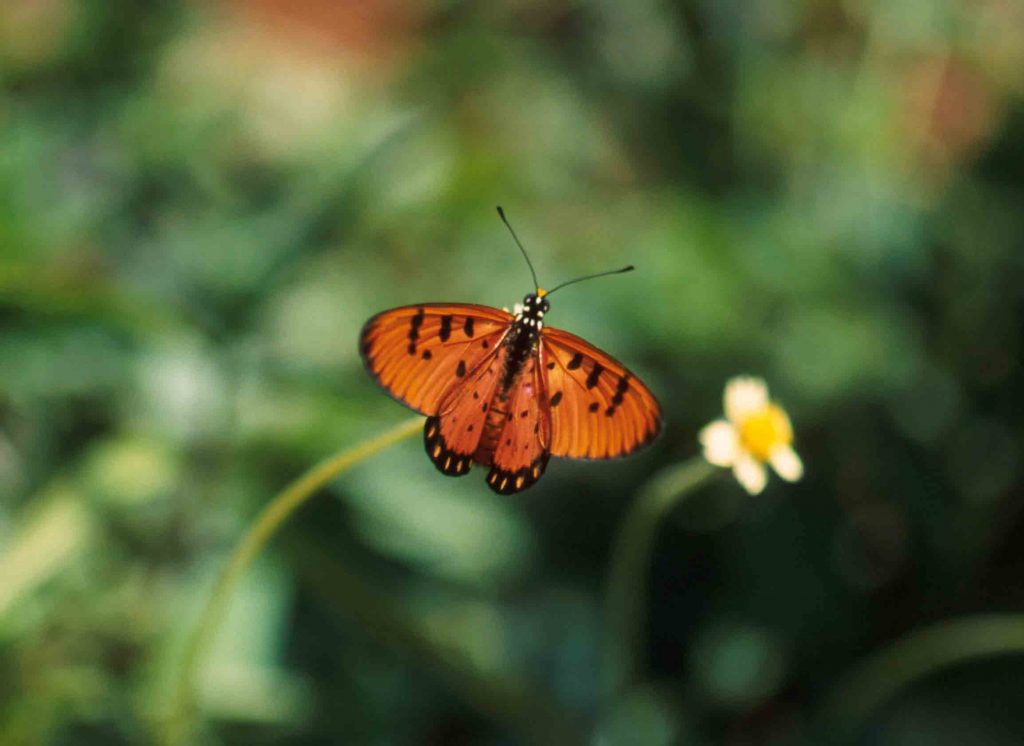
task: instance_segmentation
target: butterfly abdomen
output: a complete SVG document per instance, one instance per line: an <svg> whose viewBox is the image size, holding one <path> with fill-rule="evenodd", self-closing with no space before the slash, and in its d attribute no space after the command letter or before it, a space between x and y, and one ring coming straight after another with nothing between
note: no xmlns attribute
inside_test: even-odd
<svg viewBox="0 0 1024 746"><path fill-rule="evenodd" d="M508 404L507 397L503 394L499 393L489 402L487 416L482 435L474 455L474 461L482 465L490 466L492 462L494 453L499 443L502 432L508 420Z"/></svg>

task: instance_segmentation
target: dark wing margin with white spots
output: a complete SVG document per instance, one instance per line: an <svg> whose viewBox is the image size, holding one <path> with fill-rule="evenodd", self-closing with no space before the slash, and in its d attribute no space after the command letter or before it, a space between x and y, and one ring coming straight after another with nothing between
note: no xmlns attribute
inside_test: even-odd
<svg viewBox="0 0 1024 746"><path fill-rule="evenodd" d="M609 459L628 455L654 439L660 431L662 418L660 405L646 385L615 359L577 336L559 329L545 327L540 344L540 358L547 385L548 405L551 415L551 454L555 456L584 459Z"/></svg>
<svg viewBox="0 0 1024 746"><path fill-rule="evenodd" d="M476 369L482 361L496 353L513 320L512 315L499 309L474 304L417 304L385 311L373 317L364 325L360 338L360 352L366 368L373 378L396 400L425 415L435 415L448 390L461 384L467 373Z"/></svg>

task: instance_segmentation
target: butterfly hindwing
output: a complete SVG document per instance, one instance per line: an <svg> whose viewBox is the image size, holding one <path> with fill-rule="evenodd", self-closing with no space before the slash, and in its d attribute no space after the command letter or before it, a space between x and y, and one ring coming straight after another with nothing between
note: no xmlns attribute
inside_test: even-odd
<svg viewBox="0 0 1024 746"><path fill-rule="evenodd" d="M479 361L474 369L467 374L461 384L451 387L439 405L437 414L428 418L424 427L424 444L428 455L439 470L450 476L460 476L468 472L477 452L480 441L487 429L488 409L497 387L502 353L499 346L488 356Z"/></svg>
<svg viewBox="0 0 1024 746"><path fill-rule="evenodd" d="M391 396L422 414L434 415L449 390L460 385L465 377L485 359L493 356L500 347L501 338L508 330L513 316L498 309L473 304L419 304L390 310L372 317L362 329L360 348L367 369Z"/></svg>
<svg viewBox="0 0 1024 746"><path fill-rule="evenodd" d="M551 454L562 457L594 459L616 458L631 453L652 440L658 434L661 424L661 411L658 402L646 386L615 359L573 334L546 326L541 341L540 361L546 379L552 431Z"/></svg>
<svg viewBox="0 0 1024 746"><path fill-rule="evenodd" d="M535 350L516 384L507 394L507 399L499 404L503 407L505 421L495 446L487 481L488 485L499 494L511 494L532 486L543 474L550 456L551 432L551 422L542 370L538 365L538 356Z"/></svg>

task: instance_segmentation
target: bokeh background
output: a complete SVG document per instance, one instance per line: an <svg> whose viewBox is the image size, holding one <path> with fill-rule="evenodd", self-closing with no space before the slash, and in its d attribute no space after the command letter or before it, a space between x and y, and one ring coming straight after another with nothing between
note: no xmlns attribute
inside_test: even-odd
<svg viewBox="0 0 1024 746"><path fill-rule="evenodd" d="M638 272L578 286L555 297L550 322L584 336L631 365L662 398L668 426L654 446L627 461L553 464L536 488L507 499L486 490L481 471L459 481L439 476L413 437L335 481L292 520L245 578L198 678L199 744L514 744L543 740L549 722L569 723L594 744L827 744L831 701L863 662L930 624L1024 607L1022 420L1024 416L1024 5L1019 0L672 2L661 1L255 0L138 3L127 0L3 0L0 24L0 744L152 744L189 634L231 547L261 506L309 465L407 418L364 374L355 343L364 319L389 306L444 299L509 307L531 289L528 272L493 209L505 205L545 284L633 262ZM659 470L698 455L697 430L720 413L724 381L742 372L764 375L792 417L807 476L751 499L726 475L692 495L660 528L650 569L645 682L616 697L606 692L604 599L610 547L629 504ZM1024 657L1006 651L931 674L865 713L852 730L857 744L1019 744L1024 738Z"/></svg>

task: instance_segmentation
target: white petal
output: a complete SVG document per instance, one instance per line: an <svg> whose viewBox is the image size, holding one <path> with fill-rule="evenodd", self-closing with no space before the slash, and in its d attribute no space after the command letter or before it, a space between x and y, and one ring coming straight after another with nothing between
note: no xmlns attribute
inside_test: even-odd
<svg viewBox="0 0 1024 746"><path fill-rule="evenodd" d="M739 442L737 432L733 425L724 420L716 420L704 427L700 432L698 438L704 450L704 457L709 463L719 466L727 467L732 465L736 459L739 452Z"/></svg>
<svg viewBox="0 0 1024 746"><path fill-rule="evenodd" d="M767 470L765 466L748 454L742 453L733 466L733 473L738 482L752 495L756 495L763 491L767 481Z"/></svg>
<svg viewBox="0 0 1024 746"><path fill-rule="evenodd" d="M732 379L727 383L724 394L724 407L726 415L731 421L736 422L740 421L751 414L762 410L769 404L768 387L764 380L758 377L740 376Z"/></svg>
<svg viewBox="0 0 1024 746"><path fill-rule="evenodd" d="M778 446L772 452L770 458L770 462L775 471L784 479L791 482L797 481L802 477L803 471L803 465L801 459L791 446Z"/></svg>

